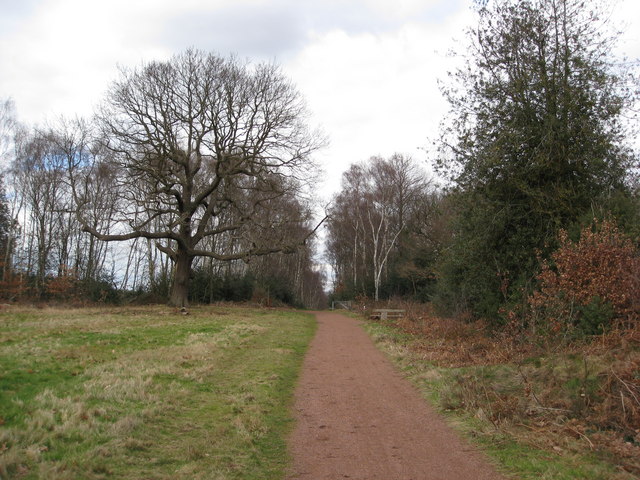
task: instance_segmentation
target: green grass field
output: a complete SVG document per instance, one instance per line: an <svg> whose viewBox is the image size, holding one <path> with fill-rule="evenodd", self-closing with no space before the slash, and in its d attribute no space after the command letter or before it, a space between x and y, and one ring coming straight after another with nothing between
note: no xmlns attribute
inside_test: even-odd
<svg viewBox="0 0 640 480"><path fill-rule="evenodd" d="M166 307L99 309L20 309L16 307L0 313L0 478L83 479L121 478L130 479L281 479L287 466L286 436L292 426L291 407L293 389L308 344L316 327L312 316L298 312L199 306L185 317Z"/></svg>

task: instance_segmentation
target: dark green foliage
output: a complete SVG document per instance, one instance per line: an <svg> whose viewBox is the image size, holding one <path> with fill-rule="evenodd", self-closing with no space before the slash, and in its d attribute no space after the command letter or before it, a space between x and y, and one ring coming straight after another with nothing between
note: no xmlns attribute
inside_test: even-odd
<svg viewBox="0 0 640 480"><path fill-rule="evenodd" d="M196 268L191 283L191 292L190 300L195 303L211 303L219 301L242 302L254 299L268 303L277 302L294 306L302 306L294 291L291 281L284 274L258 277L250 271L236 274L228 272L219 275L211 274L206 268Z"/></svg>
<svg viewBox="0 0 640 480"><path fill-rule="evenodd" d="M113 278L104 274L96 278L90 278L79 281L79 288L83 297L91 302L114 304L121 304L123 292L118 289Z"/></svg>
<svg viewBox="0 0 640 480"><path fill-rule="evenodd" d="M294 306L301 306L294 292L293 286L287 281L286 277L281 277L274 276L262 278L259 284L262 295L265 296L268 302L275 301Z"/></svg>
<svg viewBox="0 0 640 480"><path fill-rule="evenodd" d="M607 330L614 316L614 310L612 305L595 295L589 304L577 306L576 325L576 331L584 335L594 335L601 334Z"/></svg>
<svg viewBox="0 0 640 480"><path fill-rule="evenodd" d="M401 258L389 267L389 272L388 277L383 283L380 290L382 298L401 297L412 299L419 302L427 302L432 299L435 289L436 282L435 277L430 274L433 269L433 260L424 252L419 250L417 251L410 251L408 256L403 255L402 251L400 252Z"/></svg>
<svg viewBox="0 0 640 480"><path fill-rule="evenodd" d="M593 207L587 211L573 224L568 226L567 229L570 238L574 241L578 241L580 237L580 232L586 227L592 227L594 224L601 223L606 220L615 219L617 226L631 238L640 238L640 198L636 192L625 189L613 190L607 197L606 201L594 202Z"/></svg>
<svg viewBox="0 0 640 480"><path fill-rule="evenodd" d="M223 299L231 301L245 301L250 299L252 295L254 282L253 277L250 273L248 273L241 276L227 276L222 279L222 283L220 287L220 293Z"/></svg>
<svg viewBox="0 0 640 480"><path fill-rule="evenodd" d="M207 269L199 268L194 271L191 285L190 300L196 303L210 303L218 301L248 301L252 296L255 282L254 277L250 274L241 274L225 273L221 275L212 275Z"/></svg>
<svg viewBox="0 0 640 480"><path fill-rule="evenodd" d="M171 285L171 277L168 271L163 271L152 279L148 289L148 293L154 298L155 298L154 302L164 303L168 297L170 291Z"/></svg>
<svg viewBox="0 0 640 480"><path fill-rule="evenodd" d="M440 169L454 182L457 216L453 223L453 242L442 257L438 299L448 308L468 308L476 315L498 321L500 307L507 302L517 301L535 276L538 254L544 256L553 250L558 230L580 222L583 217L599 209L606 211L616 205L628 209L623 199L629 198L625 174L634 160L630 150L625 147L625 131L619 119L635 99L614 65L609 53L613 40L602 31L595 5L575 0L497 0L479 8L479 24L468 33L471 43L469 63L454 75L454 84L444 92L452 107L449 128L445 131Z"/></svg>

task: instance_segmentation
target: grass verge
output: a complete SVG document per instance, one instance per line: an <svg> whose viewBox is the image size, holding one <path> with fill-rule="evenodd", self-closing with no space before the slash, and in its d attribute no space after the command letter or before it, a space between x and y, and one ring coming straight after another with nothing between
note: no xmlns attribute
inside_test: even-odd
<svg viewBox="0 0 640 480"><path fill-rule="evenodd" d="M462 367L453 365L455 352L449 348L451 338L440 341L445 349L444 362L433 361L439 346L437 341L427 346L424 337L410 333L391 322L366 322L366 328L375 342L420 390L426 398L448 418L452 425L491 456L502 471L514 478L537 480L628 480L640 478L636 475L637 446L634 440L620 442L612 448L611 442L600 432L573 420L576 416L576 409L585 408L590 399L595 398L596 381L602 383L601 373L610 367L602 363L604 358L560 354L518 362L496 362L492 364L474 364L465 357ZM458 348L466 357L469 353L463 336L457 336Z"/></svg>
<svg viewBox="0 0 640 480"><path fill-rule="evenodd" d="M0 478L95 479L115 478L192 479L281 479L287 466L286 437L292 422L290 411L293 390L305 352L316 326L312 316L298 312L215 307L196 307L185 317L163 306L104 310L14 309L0 313Z"/></svg>

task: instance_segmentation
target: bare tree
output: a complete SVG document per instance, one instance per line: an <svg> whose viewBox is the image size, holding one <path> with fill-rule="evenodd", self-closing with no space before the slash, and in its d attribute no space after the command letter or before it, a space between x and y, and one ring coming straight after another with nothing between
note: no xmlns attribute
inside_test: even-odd
<svg viewBox="0 0 640 480"><path fill-rule="evenodd" d="M391 158L387 159L376 157L371 160L369 171L371 178L369 192L367 192L368 201L367 218L368 232L372 242L372 255L374 279L374 299L378 300L384 270L388 264L390 254L398 244L398 238L405 228L411 210L415 208L420 197L426 194L429 184L423 173L419 171L411 159L399 154L394 154Z"/></svg>
<svg viewBox="0 0 640 480"><path fill-rule="evenodd" d="M79 278L85 281L96 280L103 272L108 251L104 243L83 231L73 210L73 195L69 189L70 185L67 168L68 164L79 165L91 165L94 159L103 155L99 142L95 141L92 126L86 121L80 118L72 119L61 118L43 134L63 171L65 191L58 208L58 268L71 268ZM113 176L108 164L102 162L91 177L91 187L97 194L92 202L84 207L83 217L92 228L107 232L112 228L115 222L114 218L118 195L117 186L112 182Z"/></svg>
<svg viewBox="0 0 640 480"><path fill-rule="evenodd" d="M12 255L5 253L4 274L13 269L27 276L36 296L41 297L46 294L50 281L57 277L68 277L83 281L83 287L89 287L96 280L107 277L105 263L110 253L108 245L83 231L75 213L68 167L70 162L89 164L95 156L89 125L81 120L68 120L61 118L55 124L43 129L18 129L14 140L15 150L7 175L10 192L9 212L14 227L21 223L21 242L16 242L17 227L9 239L10 253L15 252L13 262L6 259ZM87 206L83 214L95 228L102 228L108 231L112 224L114 193L113 185L106 183L112 177L104 173L93 178L99 201Z"/></svg>
<svg viewBox="0 0 640 480"><path fill-rule="evenodd" d="M15 194L13 201L9 201L6 194L6 184L3 180L8 177L6 169L11 162L15 148L15 137L19 128L16 120L15 109L12 99L0 100L0 175L0 229L0 281L7 281L11 273L13 265L13 253L15 246L18 227L16 218L18 214L20 205L15 200Z"/></svg>
<svg viewBox="0 0 640 480"><path fill-rule="evenodd" d="M25 237L26 273L33 277L36 295L40 297L44 294L46 277L49 272L56 270L57 265L53 264L52 260L59 234L59 215L65 201L64 182L65 169L62 161L50 144L46 136L37 131L26 135L19 143L13 169L15 186L24 199L25 208L23 221Z"/></svg>
<svg viewBox="0 0 640 480"><path fill-rule="evenodd" d="M327 254L335 272L334 278L337 282L333 289L348 285L354 292L366 293L368 278L368 257L370 249L366 240L366 227L364 220L366 206L368 173L365 164L353 164L343 173L341 190L334 200L328 224Z"/></svg>
<svg viewBox="0 0 640 480"><path fill-rule="evenodd" d="M296 89L273 64L250 65L190 49L166 62L152 62L139 69L122 71L120 80L113 84L98 114L104 145L110 153L84 170L84 181L79 176L81 165L71 163L79 217L85 230L101 240L114 241L144 238L154 241L157 248L171 258L174 266L170 304L180 306L188 304L189 279L194 258L204 256L226 261L293 249L306 238L285 235L287 223L297 221L275 211L278 198L299 193L312 168L310 156L324 142L307 129L305 107ZM99 168L108 169L119 197L116 206L119 213L117 231L106 232L92 225L82 212L99 197L88 182L95 176ZM242 238L241 249L227 251L205 248L205 239L225 235Z"/></svg>
<svg viewBox="0 0 640 480"><path fill-rule="evenodd" d="M430 184L425 175L410 158L399 154L394 154L388 159L373 156L367 163L353 165L344 173L342 190L334 203L329 224L329 236L328 249L339 282L352 285L357 291L366 292L370 284L373 288L374 299L379 300L380 290L390 259L398 249L401 236L411 218L415 217L424 198L430 194Z"/></svg>
<svg viewBox="0 0 640 480"><path fill-rule="evenodd" d="M13 149L12 144L18 127L16 118L14 102L10 99L0 100L0 171L4 170L10 160L9 158Z"/></svg>

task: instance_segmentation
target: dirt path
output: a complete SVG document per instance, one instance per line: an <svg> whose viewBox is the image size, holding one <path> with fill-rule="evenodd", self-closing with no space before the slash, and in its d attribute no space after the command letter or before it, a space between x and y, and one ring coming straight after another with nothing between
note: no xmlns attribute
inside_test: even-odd
<svg viewBox="0 0 640 480"><path fill-rule="evenodd" d="M290 449L295 462L289 480L355 479L360 480L475 480L502 479L480 454L461 440L425 402L414 387L400 375L377 349L356 320L335 313L318 313L319 328L306 357L295 401L297 424L290 440Z"/></svg>

